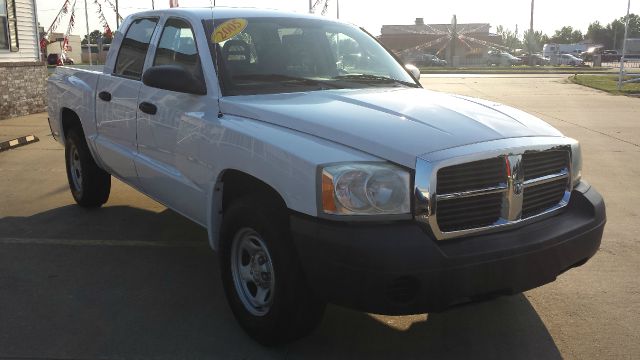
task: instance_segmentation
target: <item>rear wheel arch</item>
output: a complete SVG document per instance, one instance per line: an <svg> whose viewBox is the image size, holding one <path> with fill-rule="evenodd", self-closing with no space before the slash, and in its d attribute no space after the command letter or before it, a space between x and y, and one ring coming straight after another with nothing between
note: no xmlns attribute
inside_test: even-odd
<svg viewBox="0 0 640 360"><path fill-rule="evenodd" d="M109 174L100 168L96 164L87 144L81 127L74 127L67 128L65 140L65 162L67 175L70 189L73 197L77 204L83 207L90 208L94 208L102 206L109 198L111 186L111 178Z"/></svg>
<svg viewBox="0 0 640 360"><path fill-rule="evenodd" d="M62 132L61 136L64 141L68 133L71 129L78 129L83 135L84 132L80 118L77 113L73 110L64 106L60 111L61 127Z"/></svg>

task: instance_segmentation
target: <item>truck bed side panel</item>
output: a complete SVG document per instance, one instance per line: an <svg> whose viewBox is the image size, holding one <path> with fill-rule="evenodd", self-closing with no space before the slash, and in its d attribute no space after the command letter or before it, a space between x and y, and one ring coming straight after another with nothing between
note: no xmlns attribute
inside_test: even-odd
<svg viewBox="0 0 640 360"><path fill-rule="evenodd" d="M65 136L62 124L62 116L63 110L68 109L76 113L79 118L88 143L94 157L100 165L100 163L94 148L94 140L97 135L95 117L95 92L98 80L101 75L99 72L73 68L63 67L59 67L54 74L52 74L48 80L47 90L48 94L48 110L49 120L52 132L55 139L63 145L65 141Z"/></svg>

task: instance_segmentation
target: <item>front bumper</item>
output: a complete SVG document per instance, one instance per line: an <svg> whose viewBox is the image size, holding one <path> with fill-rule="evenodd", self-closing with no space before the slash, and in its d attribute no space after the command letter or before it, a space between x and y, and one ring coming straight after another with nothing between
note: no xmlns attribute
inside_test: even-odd
<svg viewBox="0 0 640 360"><path fill-rule="evenodd" d="M606 219L604 201L597 191L583 182L572 193L570 203L555 216L524 226L492 233L442 241L437 241L425 226L412 221L369 224L326 221L300 215L291 215L291 229L299 256L308 281L317 294L329 302L368 312L395 315L441 311L453 305L494 296L518 293L554 281L558 275L571 268L582 265L598 251Z"/></svg>

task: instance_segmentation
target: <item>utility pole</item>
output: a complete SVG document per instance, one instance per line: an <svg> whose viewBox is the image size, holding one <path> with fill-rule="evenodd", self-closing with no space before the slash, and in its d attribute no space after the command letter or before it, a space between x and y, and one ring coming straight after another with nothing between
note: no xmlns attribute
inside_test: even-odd
<svg viewBox="0 0 640 360"><path fill-rule="evenodd" d="M115 0L116 19L116 29L120 28L119 27L119 7L118 0Z"/></svg>
<svg viewBox="0 0 640 360"><path fill-rule="evenodd" d="M533 21L534 15L534 0L531 0L531 8L530 25L529 32L528 36L529 36L528 42L529 46L529 65L532 66L534 65L534 60L532 54L533 41L535 40L534 31Z"/></svg>
<svg viewBox="0 0 640 360"><path fill-rule="evenodd" d="M449 46L449 62L450 66L454 66L454 60L455 55L456 51L456 43L458 39L457 26L457 18L455 14L454 13L452 20L451 32L451 36ZM458 65L456 64L455 64L456 67Z"/></svg>
<svg viewBox="0 0 640 360"><path fill-rule="evenodd" d="M336 0L337 8L337 19L341 18L340 17L339 4L339 0Z"/></svg>
<svg viewBox="0 0 640 360"><path fill-rule="evenodd" d="M90 39L90 35L88 19L88 15L87 0L84 0L85 8L86 32L87 30L87 46L90 65L91 67L92 63L92 54L90 44L91 46Z"/></svg>
<svg viewBox="0 0 640 360"><path fill-rule="evenodd" d="M623 43L622 56L620 60L620 69L618 85L618 90L622 89L623 80L624 76L624 65L627 39L628 31L629 20L630 6L630 0L628 0L628 5L626 18L625 25L625 30L624 34Z"/></svg>
<svg viewBox="0 0 640 360"><path fill-rule="evenodd" d="M152 10L156 9L155 8L154 4L154 0L151 0L152 6Z"/></svg>
<svg viewBox="0 0 640 360"><path fill-rule="evenodd" d="M312 0L309 0L309 13L312 13Z"/></svg>

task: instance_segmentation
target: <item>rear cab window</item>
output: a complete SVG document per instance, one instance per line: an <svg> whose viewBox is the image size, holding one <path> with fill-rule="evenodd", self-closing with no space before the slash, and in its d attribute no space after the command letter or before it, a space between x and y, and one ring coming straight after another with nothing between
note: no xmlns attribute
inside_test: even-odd
<svg viewBox="0 0 640 360"><path fill-rule="evenodd" d="M145 60L150 41L158 22L158 18L141 18L133 21L129 27L121 44L117 58L114 74L115 75L137 80L141 79Z"/></svg>

